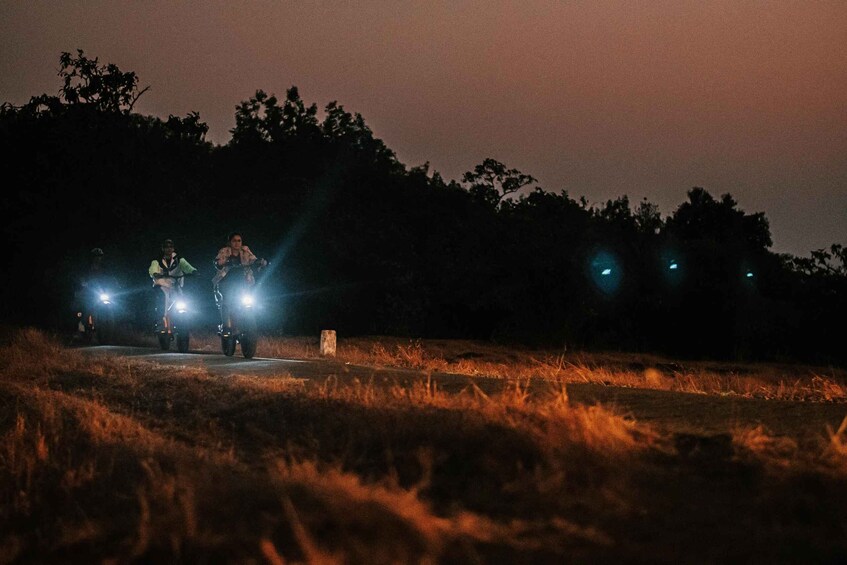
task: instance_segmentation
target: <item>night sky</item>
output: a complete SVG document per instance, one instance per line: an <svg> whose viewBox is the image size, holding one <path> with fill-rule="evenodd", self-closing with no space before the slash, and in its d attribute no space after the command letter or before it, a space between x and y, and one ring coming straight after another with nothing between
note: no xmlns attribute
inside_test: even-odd
<svg viewBox="0 0 847 565"><path fill-rule="evenodd" d="M16 2L0 1L0 102L25 103L32 95L58 92L58 54L78 49L139 75L141 86L152 86L135 107L142 113L165 117L197 110L210 127L209 139L219 144L228 141L236 104L261 89L281 96L294 84L307 104L337 100L349 111L359 113L408 167L428 162L447 179L456 179L488 156L538 178L543 188L598 203L626 193L634 203L646 196L668 215L684 200L687 189L700 185L716 196L729 191L747 213L764 211L771 222L775 251L802 255L833 243L847 243L847 2L630 2L499 2L269 2Z"/></svg>

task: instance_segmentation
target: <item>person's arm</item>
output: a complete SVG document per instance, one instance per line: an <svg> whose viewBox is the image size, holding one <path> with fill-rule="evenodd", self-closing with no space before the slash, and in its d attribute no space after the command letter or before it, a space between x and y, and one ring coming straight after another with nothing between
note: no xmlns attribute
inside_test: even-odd
<svg viewBox="0 0 847 565"><path fill-rule="evenodd" d="M161 270L158 265L158 262L154 260L155 261L152 261L148 270L148 273L151 278L155 280L157 277L154 276L157 274L161 274Z"/></svg>
<svg viewBox="0 0 847 565"><path fill-rule="evenodd" d="M191 275L198 270L192 266L188 261L181 257L179 265L182 272L187 275Z"/></svg>
<svg viewBox="0 0 847 565"><path fill-rule="evenodd" d="M231 254L229 246L224 248L220 249L215 259L215 264L218 269L222 268L227 262Z"/></svg>
<svg viewBox="0 0 847 565"><path fill-rule="evenodd" d="M242 246L241 253L247 259L241 263L248 265L252 265L257 259L257 258L250 249L246 246Z"/></svg>

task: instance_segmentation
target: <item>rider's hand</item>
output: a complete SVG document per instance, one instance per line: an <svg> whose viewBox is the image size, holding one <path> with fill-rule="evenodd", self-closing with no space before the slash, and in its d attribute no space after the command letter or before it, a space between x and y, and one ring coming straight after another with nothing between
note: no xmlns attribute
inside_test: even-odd
<svg viewBox="0 0 847 565"><path fill-rule="evenodd" d="M159 273L155 273L151 276L154 277L152 278L157 280L164 277L165 276Z"/></svg>

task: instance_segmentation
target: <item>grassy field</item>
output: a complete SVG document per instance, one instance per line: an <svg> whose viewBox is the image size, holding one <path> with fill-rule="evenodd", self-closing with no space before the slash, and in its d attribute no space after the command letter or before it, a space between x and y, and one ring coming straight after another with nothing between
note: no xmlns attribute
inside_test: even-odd
<svg viewBox="0 0 847 565"><path fill-rule="evenodd" d="M328 366L326 377L307 381L287 375L217 377L201 369L171 367L129 357L93 358L35 330L19 330L4 336L0 363L0 561L340 563L691 562L843 562L847 553L847 418L798 434L776 433L756 422L737 422L725 429L679 430L647 423L610 405L575 402L573 390L585 382L664 392L668 409L683 407L688 398L715 404L728 397L756 400L763 406L826 404L847 409L844 371L817 367L676 362L655 357L618 354L594 355L509 349L471 342L414 342L385 338L340 341L338 363ZM379 387L369 380L342 380L331 368L345 364L415 368L421 374L407 383ZM258 355L317 359L317 340L263 339ZM439 375L447 372L501 379L497 393L472 384L450 393L439 385ZM194 350L218 350L211 335L194 341Z"/></svg>

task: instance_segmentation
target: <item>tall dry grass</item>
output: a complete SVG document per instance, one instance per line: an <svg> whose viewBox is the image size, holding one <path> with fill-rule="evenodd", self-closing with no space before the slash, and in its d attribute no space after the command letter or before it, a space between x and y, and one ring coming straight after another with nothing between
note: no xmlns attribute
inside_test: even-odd
<svg viewBox="0 0 847 565"><path fill-rule="evenodd" d="M702 394L797 401L834 402L847 402L847 373L841 369L791 365L690 362L685 365L655 356L616 354L560 353L503 347L478 342L434 340L425 341L381 337L341 339L337 349L337 361L365 366L406 368L431 373L446 373L503 379L534 380L568 383L586 383ZM298 338L264 338L260 345L260 352L267 356L285 358L320 359L318 339Z"/></svg>
<svg viewBox="0 0 847 565"><path fill-rule="evenodd" d="M845 501L844 424L813 450L771 437L762 429L735 432L728 451L710 438L696 438L684 451L675 437L631 421L603 407L571 404L566 379L551 375L557 384L542 394L529 394L533 375L509 378L499 394L489 394L473 384L454 394L440 388L435 369L405 385L369 380L346 382L332 375L309 383L287 375L216 377L198 369L178 370L131 358L91 358L63 348L42 333L24 330L0 354L0 561L126 561L383 563L388 562L534 562L638 560L669 562L694 555L708 561L715 542L699 533L704 528L728 543L717 544L726 559L742 559L744 542L765 560L797 541L814 542L812 557L825 561L846 548L833 534ZM811 523L778 513L777 508L805 503L809 499L823 512ZM393 362L420 369L430 356L414 343ZM778 523L757 522L763 512L780 516ZM677 526L695 514L698 526L689 530ZM801 486L812 476L817 490L807 493ZM755 502L737 509L739 499Z"/></svg>
<svg viewBox="0 0 847 565"><path fill-rule="evenodd" d="M608 544L610 537L572 510L584 497L609 498L608 489L624 489L625 476L599 489L590 483L587 471L631 460L643 448L634 424L598 408L586 409L570 407L564 389L557 395L534 402L519 386L493 397L472 388L458 395L448 396L429 381L384 389L371 383L340 384L331 379L310 388L287 376L219 379L200 371L180 371L130 359L85 358L76 351L64 350L44 334L25 330L2 355L0 370L0 555L4 560L47 560L69 554L74 558L123 561L132 559L241 560L261 557L273 561L366 562L431 561L450 556L473 560L490 545L506 552L559 552L569 538L590 544ZM524 473L549 475L541 485L524 479ZM534 517L537 504L547 507L552 516ZM515 504L521 509L517 516L506 510ZM536 497L557 495L544 502Z"/></svg>

